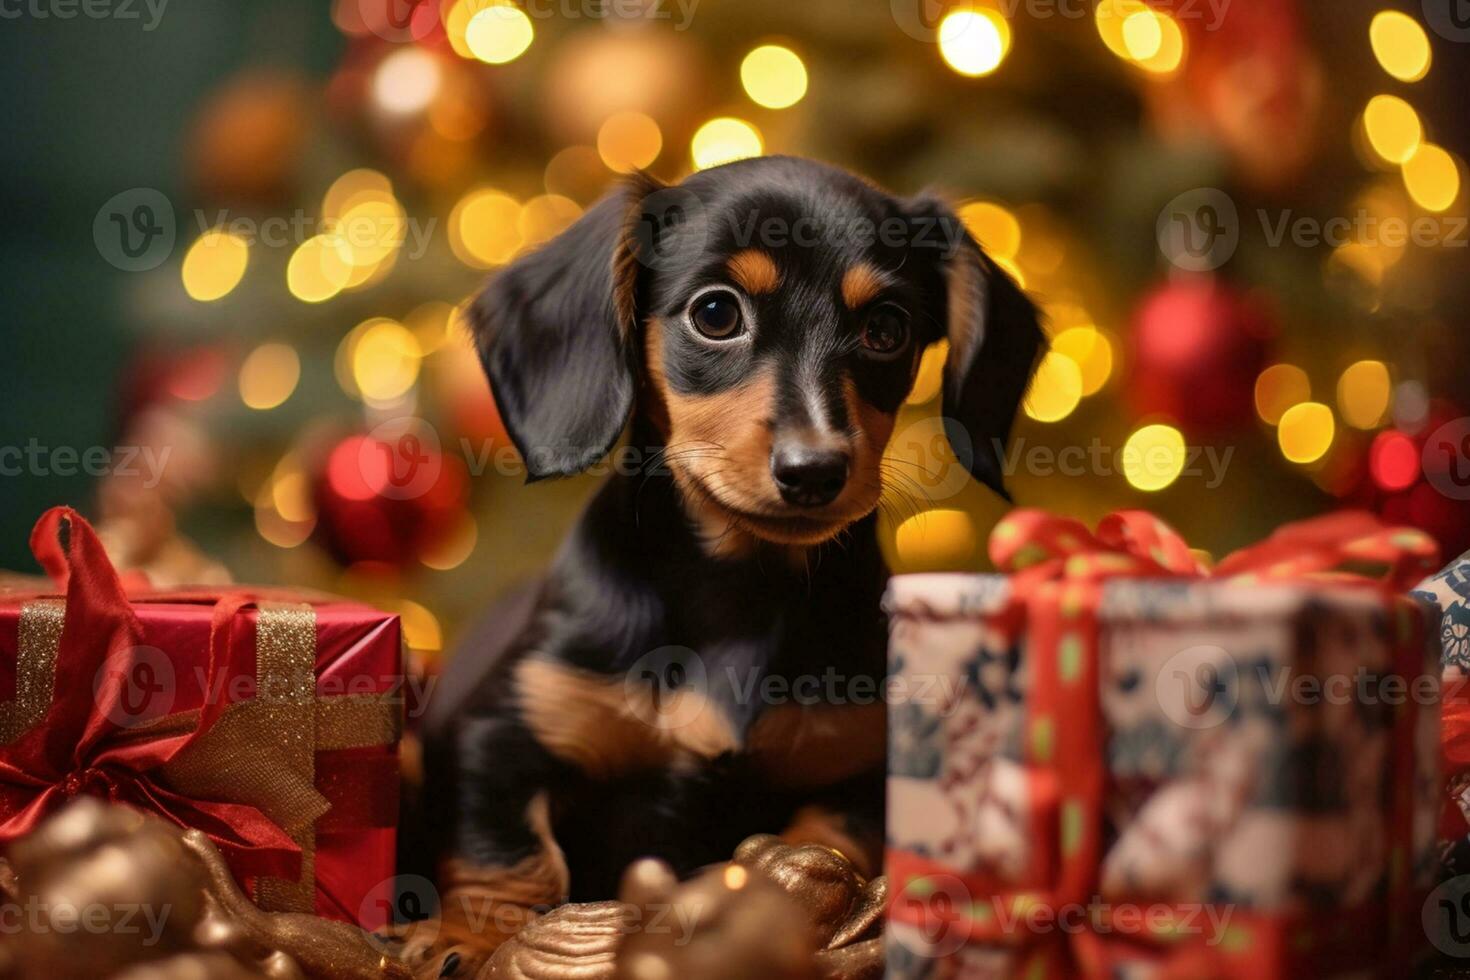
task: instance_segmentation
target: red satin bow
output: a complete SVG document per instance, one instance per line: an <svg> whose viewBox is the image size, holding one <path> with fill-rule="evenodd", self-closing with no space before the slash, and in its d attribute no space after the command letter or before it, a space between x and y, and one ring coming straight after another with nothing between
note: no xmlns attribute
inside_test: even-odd
<svg viewBox="0 0 1470 980"><path fill-rule="evenodd" d="M1321 578L1352 584L1378 583L1392 591L1405 591L1440 568L1440 552L1432 538L1417 529L1387 526L1366 511L1344 511L1285 525L1263 541L1228 555L1211 573L1174 529L1147 511L1119 511L1102 518L1094 534L1082 522L1036 509L1015 510L997 525L990 539L990 556L999 570L1021 576L1022 581L1059 577L1090 579L1113 577L1221 577L1241 582Z"/></svg>
<svg viewBox="0 0 1470 980"><path fill-rule="evenodd" d="M192 798L173 791L161 780L159 770L208 730L225 706L220 698L207 699L195 726L151 737L112 720L130 718L131 710L121 702L144 635L117 575L92 527L71 508L57 507L44 514L32 532L31 547L38 561L65 594L65 617L56 658L54 699L43 719L0 748L0 845L29 833L44 817L78 794L94 795L152 812L178 825L203 830L219 846L238 876L296 878L300 873L300 849L285 832L253 806ZM233 615L250 600L236 595L216 603L206 669L206 692L217 690L215 679L227 677L232 646L228 634Z"/></svg>

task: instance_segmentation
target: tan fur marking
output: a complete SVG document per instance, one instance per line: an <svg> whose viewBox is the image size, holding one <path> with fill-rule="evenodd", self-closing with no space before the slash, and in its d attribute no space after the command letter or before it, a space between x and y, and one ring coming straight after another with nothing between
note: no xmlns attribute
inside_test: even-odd
<svg viewBox="0 0 1470 980"><path fill-rule="evenodd" d="M780 286L781 274L775 262L769 254L758 249L751 248L740 251L728 260L727 268L735 282L749 295L759 295L773 292Z"/></svg>
<svg viewBox="0 0 1470 980"><path fill-rule="evenodd" d="M882 765L887 747L886 704L874 703L865 705L835 706L828 705L802 706L788 704L774 706L763 713L752 729L749 738L749 752L775 786L786 789L811 789L832 785Z"/></svg>
<svg viewBox="0 0 1470 980"><path fill-rule="evenodd" d="M441 913L443 928L450 935L479 948L495 948L513 936L521 926L536 918L533 907L555 905L566 901L569 891L569 872L563 853L551 834L548 796L543 792L534 797L527 809L526 820L541 844L540 850L510 867L475 865L461 859L450 860L441 865L439 879L444 892Z"/></svg>
<svg viewBox="0 0 1470 980"><path fill-rule="evenodd" d="M606 778L633 770L675 767L713 758L738 747L738 739L722 711L696 691L680 690L655 699L652 689L640 686L629 689L621 677L613 679L534 657L524 660L516 669L516 690L524 720L543 747L560 758L574 764L594 778Z"/></svg>
<svg viewBox="0 0 1470 980"><path fill-rule="evenodd" d="M850 310L857 310L877 297L888 281L888 277L869 262L861 262L845 270L841 285L841 292L844 303Z"/></svg>

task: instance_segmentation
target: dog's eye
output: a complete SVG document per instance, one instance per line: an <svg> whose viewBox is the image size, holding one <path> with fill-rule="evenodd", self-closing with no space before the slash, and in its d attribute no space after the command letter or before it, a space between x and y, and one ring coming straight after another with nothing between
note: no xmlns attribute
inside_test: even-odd
<svg viewBox="0 0 1470 980"><path fill-rule="evenodd" d="M862 347L869 355L880 358L893 358L907 346L910 334L909 318L906 312L896 305L885 303L874 309L869 315L861 336Z"/></svg>
<svg viewBox="0 0 1470 980"><path fill-rule="evenodd" d="M741 332L742 318L741 308L735 296L727 291L718 291L705 294L696 300L691 310L691 319L696 329L703 335L711 339L722 340L733 338Z"/></svg>

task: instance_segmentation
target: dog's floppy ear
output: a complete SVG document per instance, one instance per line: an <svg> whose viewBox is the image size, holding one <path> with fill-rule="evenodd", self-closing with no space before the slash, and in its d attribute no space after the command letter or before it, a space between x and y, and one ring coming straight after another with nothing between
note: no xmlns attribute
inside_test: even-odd
<svg viewBox="0 0 1470 980"><path fill-rule="evenodd" d="M943 379L942 410L951 443L974 477L1010 501L1003 479L1002 453L1045 342L1036 308L1006 271L989 258L946 203L927 194L911 203L912 213L923 222L915 228L920 243L927 239L937 246L944 285L944 323L949 346ZM957 425L963 428L965 439L948 430Z"/></svg>
<svg viewBox="0 0 1470 980"><path fill-rule="evenodd" d="M559 236L495 274L471 305L469 319L479 356L506 429L527 466L527 482L583 472L609 451L622 433L634 402L636 313L639 267L628 224L644 196L657 185L640 174L609 194Z"/></svg>

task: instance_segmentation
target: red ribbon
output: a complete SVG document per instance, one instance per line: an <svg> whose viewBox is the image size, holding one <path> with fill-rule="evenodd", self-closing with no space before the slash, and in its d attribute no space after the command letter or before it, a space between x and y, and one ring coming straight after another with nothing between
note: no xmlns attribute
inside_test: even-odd
<svg viewBox="0 0 1470 980"><path fill-rule="evenodd" d="M54 699L43 719L0 748L0 846L21 838L72 797L83 792L152 812L182 827L201 829L217 844L238 876L297 878L300 874L300 849L286 833L254 806L193 798L176 793L158 779L158 771L208 730L225 706L222 698L207 699L196 726L187 731L149 738L112 720L131 717L122 700L128 686L124 681L143 641L143 630L93 528L72 508L56 507L42 516L31 535L31 547L38 561L65 595L65 614L56 660ZM229 628L237 610L255 600L242 594L216 598L205 673L207 691L216 690L214 681L234 675Z"/></svg>
<svg viewBox="0 0 1470 980"><path fill-rule="evenodd" d="M960 885L972 896L991 898L1021 916L1025 909L1087 904L1102 855L1102 811L1106 774L1100 748L1104 743L1098 685L1097 614L1103 581L1113 578L1216 578L1241 583L1306 580L1377 589L1387 598L1403 593L1439 567L1439 550L1431 538L1416 529L1387 527L1367 512L1347 511L1284 526L1264 541L1227 556L1212 573L1174 529L1146 511L1121 511L1105 516L1094 533L1079 521L1032 509L1012 511L992 532L989 551L996 568L1011 575L1011 602L1002 622L1028 633L1032 705L1046 710L1056 727L1049 759L1028 758L1033 801L1030 837L1036 845L1055 843L1060 825L1068 839L1059 858L1041 845L1024 880L1043 886L1019 889L982 875L957 875L914 854L890 851L891 918L932 933L934 912L909 892L912 881L936 875ZM976 918L961 910L944 927L959 930L968 941L1023 945L1033 938L1006 930L996 917ZM1394 843L1406 848L1411 831L1412 787L1401 777L1392 802ZM1413 762L1413 711L1405 711L1395 725L1395 771L1409 772ZM1100 937L1087 936L1073 948L1086 975L1109 975L1100 965L1109 947ZM1423 636L1418 634L1400 648L1393 668L1409 677L1418 675ZM1080 648L1065 677L1057 653L1064 631ZM1408 887L1401 867L1392 870L1391 893L1401 897ZM1060 786L1060 803L1035 805L1053 797ZM1348 939L1372 938L1366 931ZM1282 933L1284 921L1268 931Z"/></svg>

